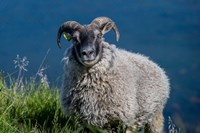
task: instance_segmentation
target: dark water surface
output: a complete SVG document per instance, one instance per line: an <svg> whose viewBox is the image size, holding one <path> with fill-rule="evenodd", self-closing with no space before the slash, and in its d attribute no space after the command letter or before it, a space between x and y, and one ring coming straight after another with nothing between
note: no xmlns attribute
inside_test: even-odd
<svg viewBox="0 0 200 133"><path fill-rule="evenodd" d="M165 69L171 81L171 97L165 110L165 117L171 116L174 120L176 124L180 127L182 132L189 132L194 133L200 132L200 0L150 0L146 1L142 0L119 0L113 1L109 0L93 1L86 0L82 1L75 0L71 1L57 0L45 0L41 1L31 0L0 0L0 69L7 73L11 73L15 71L13 61L18 53L21 56L26 56L30 62L28 67L28 71L24 76L29 77L35 74L40 64L48 49L51 49L45 63L49 66L46 72L49 80L52 84L56 84L56 79L62 75L62 65L61 61L64 51L70 44L63 39L61 40L63 45L62 49L58 49L56 42L57 31L59 26L64 22L70 20L75 20L83 24L90 23L93 18L100 16L107 16L113 19L120 30L121 36L120 41L116 44L114 32L109 32L105 37L108 42L114 43L119 47L131 51L141 53L148 56L153 60L157 62L161 67Z"/></svg>

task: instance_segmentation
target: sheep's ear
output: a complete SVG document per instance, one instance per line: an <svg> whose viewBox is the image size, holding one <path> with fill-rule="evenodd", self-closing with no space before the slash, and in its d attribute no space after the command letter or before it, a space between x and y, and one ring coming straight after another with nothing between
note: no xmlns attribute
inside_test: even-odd
<svg viewBox="0 0 200 133"><path fill-rule="evenodd" d="M57 43L59 48L61 48L60 41L60 40L62 33L67 33L63 36L69 41L70 41L72 37L71 37L75 31L79 31L81 30L83 26L78 23L79 22L73 21L68 21L64 23L59 27L59 29L57 35Z"/></svg>
<svg viewBox="0 0 200 133"><path fill-rule="evenodd" d="M101 31L102 35L103 35L111 30L113 26L113 23L112 22L108 22L108 24L107 22Z"/></svg>
<svg viewBox="0 0 200 133"><path fill-rule="evenodd" d="M71 41L72 38L70 34L66 33L63 34L64 38L68 41Z"/></svg>

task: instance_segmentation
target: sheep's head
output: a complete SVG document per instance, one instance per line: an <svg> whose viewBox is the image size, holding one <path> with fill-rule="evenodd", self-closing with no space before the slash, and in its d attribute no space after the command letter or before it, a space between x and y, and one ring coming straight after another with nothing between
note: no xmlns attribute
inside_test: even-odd
<svg viewBox="0 0 200 133"><path fill-rule="evenodd" d="M112 29L116 32L116 36L117 42L119 39L119 32L116 26L113 21L109 18L105 17L99 17L95 19L89 24L87 25L82 25L75 21L68 21L61 25L58 31L57 42L59 47L61 47L60 43L60 39L63 32L66 36L67 36L68 40L72 40L73 44L73 48L75 53L76 59L82 64L87 67L90 67L97 63L101 58L102 56L102 43L100 43L104 40L102 39L103 35Z"/></svg>

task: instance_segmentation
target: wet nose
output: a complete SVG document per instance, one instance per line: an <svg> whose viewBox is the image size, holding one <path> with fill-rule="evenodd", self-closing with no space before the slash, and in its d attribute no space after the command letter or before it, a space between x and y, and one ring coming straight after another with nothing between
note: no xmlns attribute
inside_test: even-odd
<svg viewBox="0 0 200 133"><path fill-rule="evenodd" d="M81 51L81 53L84 57L85 56L89 57L94 54L94 50L91 48L89 47L84 49Z"/></svg>

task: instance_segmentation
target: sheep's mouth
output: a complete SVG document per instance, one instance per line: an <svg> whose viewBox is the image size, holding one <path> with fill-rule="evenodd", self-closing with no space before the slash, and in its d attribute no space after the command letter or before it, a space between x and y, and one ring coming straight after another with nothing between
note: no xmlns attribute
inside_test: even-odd
<svg viewBox="0 0 200 133"><path fill-rule="evenodd" d="M96 58L92 60L83 60L81 61L83 65L87 67L91 67L95 65L98 61L98 59Z"/></svg>

